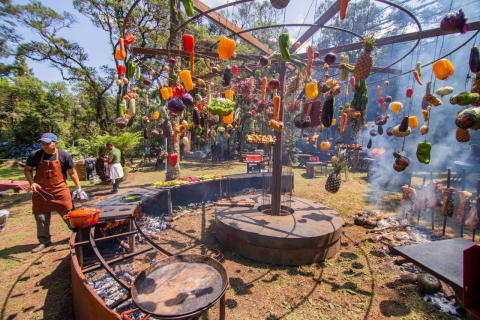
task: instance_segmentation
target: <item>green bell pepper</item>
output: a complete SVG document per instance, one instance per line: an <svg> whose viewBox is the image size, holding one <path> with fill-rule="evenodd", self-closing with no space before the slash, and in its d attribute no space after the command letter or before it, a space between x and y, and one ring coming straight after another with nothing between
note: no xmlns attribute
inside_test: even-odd
<svg viewBox="0 0 480 320"><path fill-rule="evenodd" d="M183 0L183 4L185 9L185 11L188 17L192 17L194 15L193 0Z"/></svg>
<svg viewBox="0 0 480 320"><path fill-rule="evenodd" d="M257 80L259 79L261 75L261 71L260 70L256 70L254 74L254 78Z"/></svg>
<svg viewBox="0 0 480 320"><path fill-rule="evenodd" d="M288 33L284 33L279 35L279 45L281 54L283 59L286 60L290 60L290 55L289 51L290 43L290 38Z"/></svg>
<svg viewBox="0 0 480 320"><path fill-rule="evenodd" d="M127 67L127 71L126 75L129 79L133 77L135 73L136 65L133 61L129 61Z"/></svg>
<svg viewBox="0 0 480 320"><path fill-rule="evenodd" d="M430 161L431 145L432 147L431 143L424 142L420 142L418 145L416 154L417 156L418 161L425 164L429 164Z"/></svg>

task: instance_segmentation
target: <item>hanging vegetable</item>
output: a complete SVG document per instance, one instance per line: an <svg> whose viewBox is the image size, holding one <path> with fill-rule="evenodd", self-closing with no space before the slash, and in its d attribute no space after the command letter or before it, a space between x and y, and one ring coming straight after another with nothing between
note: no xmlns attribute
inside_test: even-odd
<svg viewBox="0 0 480 320"><path fill-rule="evenodd" d="M464 129L457 127L456 133L456 137L457 141L462 143L470 141L471 137L471 130L469 129Z"/></svg>
<svg viewBox="0 0 480 320"><path fill-rule="evenodd" d="M341 115L340 130L340 134L343 134L344 132L346 123L347 115L348 114L344 113Z"/></svg>
<svg viewBox="0 0 480 320"><path fill-rule="evenodd" d="M342 62L339 67L340 71L339 78L340 81L345 81L347 77L349 72L353 72L355 67L348 65L349 61L349 59L348 55L345 55L343 60L343 64ZM351 67L353 68L349 68L349 66Z"/></svg>
<svg viewBox="0 0 480 320"><path fill-rule="evenodd" d="M121 38L119 40L119 49L116 49L115 53L115 57L117 60L122 61L126 58L126 53L124 44L124 40L125 39Z"/></svg>
<svg viewBox="0 0 480 320"><path fill-rule="evenodd" d="M345 19L347 11L348 4L349 0L341 0L340 3L340 19L343 20Z"/></svg>
<svg viewBox="0 0 480 320"><path fill-rule="evenodd" d="M186 70L184 70L179 73L179 74L182 81L184 85L186 90L189 91L193 89L194 88L192 80L190 71Z"/></svg>
<svg viewBox="0 0 480 320"><path fill-rule="evenodd" d="M256 80L258 80L259 79L261 75L261 71L260 70L256 70L254 74L255 81Z"/></svg>
<svg viewBox="0 0 480 320"><path fill-rule="evenodd" d="M125 99L123 99L119 106L119 112L121 118L122 116L123 118L124 114L126 108L126 105L127 103Z"/></svg>
<svg viewBox="0 0 480 320"><path fill-rule="evenodd" d="M440 25L440 29L445 32L454 32L458 31L462 34L467 32L468 30L467 19L462 9L461 9L457 12L451 12L446 15L441 21Z"/></svg>
<svg viewBox="0 0 480 320"><path fill-rule="evenodd" d="M320 145L320 148L324 151L326 151L330 149L331 145L329 141L325 140L323 140Z"/></svg>
<svg viewBox="0 0 480 320"><path fill-rule="evenodd" d="M307 49L307 65L306 69L305 80L309 78L310 76L313 64L314 56L314 51L312 46L309 46Z"/></svg>
<svg viewBox="0 0 480 320"><path fill-rule="evenodd" d="M370 138L367 145L367 149L370 149L372 146L372 139Z"/></svg>
<svg viewBox="0 0 480 320"><path fill-rule="evenodd" d="M127 66L127 70L126 75L127 73L127 78L131 78L133 77L135 73L136 65L133 61L129 61Z"/></svg>
<svg viewBox="0 0 480 320"><path fill-rule="evenodd" d="M333 95L329 95L326 99L324 103L323 109L321 115L322 124L325 128L329 128L331 126L333 118L334 110L334 100L335 102Z"/></svg>
<svg viewBox="0 0 480 320"><path fill-rule="evenodd" d="M458 128L466 129L470 128L476 130L480 129L480 108L478 107L473 107L464 110L459 113L456 118L455 122Z"/></svg>
<svg viewBox="0 0 480 320"><path fill-rule="evenodd" d="M419 73L416 69L413 73L416 80L420 85L424 85L423 84L420 78L420 77Z"/></svg>
<svg viewBox="0 0 480 320"><path fill-rule="evenodd" d="M177 98L173 98L169 100L167 106L168 110L169 110L173 113L179 114L180 113L184 111L185 107L181 99Z"/></svg>
<svg viewBox="0 0 480 320"><path fill-rule="evenodd" d="M479 100L480 96L478 93L474 93L466 92L466 91L459 94L455 95L453 95L450 99L450 103L464 106L469 105L473 103L478 100Z"/></svg>
<svg viewBox="0 0 480 320"><path fill-rule="evenodd" d="M404 117L402 120L402 121L399 127L399 131L403 133L405 133L407 131L409 122L409 118L408 117Z"/></svg>
<svg viewBox="0 0 480 320"><path fill-rule="evenodd" d="M128 45L134 42L135 38L136 37L132 34L127 34L127 35L124 40L124 44L127 45Z"/></svg>
<svg viewBox="0 0 480 320"><path fill-rule="evenodd" d="M279 37L279 42L280 52L284 60L290 60L290 55L289 51L290 43L290 38L288 33L281 33Z"/></svg>
<svg viewBox="0 0 480 320"><path fill-rule="evenodd" d="M425 96L425 101L430 104L436 107L437 106L442 105L443 103L439 98L429 93L428 92Z"/></svg>
<svg viewBox="0 0 480 320"><path fill-rule="evenodd" d="M135 115L136 111L136 103L135 99L130 99L128 102L128 114L131 118L132 117Z"/></svg>
<svg viewBox="0 0 480 320"><path fill-rule="evenodd" d="M189 56L190 58L190 71L192 75L194 72L194 52L190 52Z"/></svg>
<svg viewBox="0 0 480 320"><path fill-rule="evenodd" d="M475 73L479 73L480 71L480 54L479 47L475 45L471 48L471 51L469 61L469 65L471 72Z"/></svg>
<svg viewBox="0 0 480 320"><path fill-rule="evenodd" d="M424 124L420 129L420 133L423 135L427 134L429 130L429 129L428 125Z"/></svg>
<svg viewBox="0 0 480 320"><path fill-rule="evenodd" d="M413 94L413 90L412 88L408 88L406 92L406 96L407 98L411 98L411 97Z"/></svg>
<svg viewBox="0 0 480 320"><path fill-rule="evenodd" d="M422 76L422 70L421 63L422 62L418 61L415 67L415 69L418 73L419 76Z"/></svg>
<svg viewBox="0 0 480 320"><path fill-rule="evenodd" d="M183 5L185 9L185 12L188 17L192 17L194 14L193 0L181 0L183 1Z"/></svg>
<svg viewBox="0 0 480 320"><path fill-rule="evenodd" d="M260 59L259 64L262 66L267 66L269 62L269 57L267 56L261 56Z"/></svg>
<svg viewBox="0 0 480 320"><path fill-rule="evenodd" d="M443 98L445 95L449 95L449 94L453 93L454 89L454 88L446 86L442 86L442 87L436 90L435 93L441 97Z"/></svg>
<svg viewBox="0 0 480 320"><path fill-rule="evenodd" d="M231 90L226 90L225 93L225 98L226 98L233 101L234 92Z"/></svg>
<svg viewBox="0 0 480 320"><path fill-rule="evenodd" d="M264 103L265 103L265 99L267 86L268 81L267 77L265 77L262 79L262 83L261 98L261 102Z"/></svg>
<svg viewBox="0 0 480 320"><path fill-rule="evenodd" d="M429 114L427 110L422 110L422 114L425 122L428 121L429 117Z"/></svg>
<svg viewBox="0 0 480 320"><path fill-rule="evenodd" d="M355 92L355 78L353 75L350 79L350 83L352 92Z"/></svg>
<svg viewBox="0 0 480 320"><path fill-rule="evenodd" d="M409 126L408 128L405 132L401 132L399 129L400 125L397 125L393 127L391 133L396 137L403 137L407 136L411 133L411 129ZM388 128L387 130L387 135L388 133Z"/></svg>
<svg viewBox="0 0 480 320"><path fill-rule="evenodd" d="M170 167L175 167L177 163L178 157L178 155L176 154L169 154L169 163Z"/></svg>
<svg viewBox="0 0 480 320"><path fill-rule="evenodd" d="M429 164L430 160L431 148L431 143L424 142L420 142L418 145L416 154L418 161L425 164Z"/></svg>
<svg viewBox="0 0 480 320"><path fill-rule="evenodd" d="M441 80L445 80L449 78L454 72L454 68L451 62L447 59L443 59L436 61L433 65L433 70L437 79Z"/></svg>
<svg viewBox="0 0 480 320"><path fill-rule="evenodd" d="M222 36L220 40L217 52L219 55L219 59L224 60L229 60L235 50L236 44L234 40L229 39L224 36Z"/></svg>
<svg viewBox="0 0 480 320"><path fill-rule="evenodd" d="M141 77L141 68L139 65L137 68L136 66L136 71L135 78L138 82L139 81Z"/></svg>
<svg viewBox="0 0 480 320"><path fill-rule="evenodd" d="M224 70L222 85L225 87L228 87L230 84L232 76L232 71L230 67L228 65Z"/></svg>
<svg viewBox="0 0 480 320"><path fill-rule="evenodd" d="M280 96L276 96L273 98L274 112L274 120L277 121L278 121L279 116L280 104L281 100Z"/></svg>
<svg viewBox="0 0 480 320"><path fill-rule="evenodd" d="M125 74L126 70L125 66L121 65L118 65L117 68L117 73L119 77L119 78L123 78Z"/></svg>
<svg viewBox="0 0 480 320"><path fill-rule="evenodd" d="M394 170L395 170L398 172L404 171L409 165L410 163L409 159L407 157L403 156L398 152L394 152L393 155L395 158L395 162L393 166Z"/></svg>
<svg viewBox="0 0 480 320"><path fill-rule="evenodd" d="M330 52L326 54L324 58L324 62L328 64L329 65L331 65L335 63L337 57L335 53L334 52Z"/></svg>
<svg viewBox="0 0 480 320"><path fill-rule="evenodd" d="M237 75L238 73L238 67L237 65L233 65L232 67L232 71L233 75Z"/></svg>
<svg viewBox="0 0 480 320"><path fill-rule="evenodd" d="M309 83L305 84L305 92L308 98L312 100L316 98L318 96L318 92L317 83L315 82L311 83Z"/></svg>
<svg viewBox="0 0 480 320"><path fill-rule="evenodd" d="M194 37L193 35L185 34L183 36L183 43L184 51L186 52L193 53L194 51Z"/></svg>
<svg viewBox="0 0 480 320"><path fill-rule="evenodd" d="M146 128L145 127L144 132L143 136L144 134L144 139L148 140L149 138L149 133L148 128Z"/></svg>
<svg viewBox="0 0 480 320"><path fill-rule="evenodd" d="M269 81L267 86L268 86L269 89L273 91L274 90L278 89L280 85L280 81L277 79L273 79Z"/></svg>
<svg viewBox="0 0 480 320"><path fill-rule="evenodd" d="M186 93L181 96L181 99L185 106L188 107L193 106L194 102L194 100L192 96L190 94Z"/></svg>
<svg viewBox="0 0 480 320"><path fill-rule="evenodd" d="M410 126L410 127L415 128L419 127L418 126L418 120L416 116L411 116L408 118L408 122Z"/></svg>
<svg viewBox="0 0 480 320"><path fill-rule="evenodd" d="M224 115L222 122L223 120L223 123L227 124L231 124L233 121L234 112L233 111L229 114L231 115L225 116Z"/></svg>

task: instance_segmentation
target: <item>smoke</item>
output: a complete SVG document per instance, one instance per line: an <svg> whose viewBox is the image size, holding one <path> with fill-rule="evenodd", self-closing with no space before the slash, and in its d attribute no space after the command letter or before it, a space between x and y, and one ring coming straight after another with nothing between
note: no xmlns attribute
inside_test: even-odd
<svg viewBox="0 0 480 320"><path fill-rule="evenodd" d="M370 138L372 138L372 146L369 152L374 148L382 148L386 150L385 155L379 161L377 170L369 173L370 189L375 190L385 190L400 191L401 185L410 181L409 173L418 174L422 172L429 175L430 170L434 173L445 172L448 166L452 166L454 161L463 161L469 163L475 163L471 146L479 141L480 135L472 130L472 140L468 143L459 143L456 139L456 129L455 120L457 113L469 107L450 104L449 99L452 95L471 90L471 82L466 83L466 79L469 69L468 62L471 48L474 41L470 41L467 45L447 58L451 61L455 68L455 73L446 81L435 80L431 65L422 69L422 87L415 81L411 73L390 81L390 86L388 94L392 96L393 100L402 102L404 107L396 116L387 108L385 114L390 114L387 124L383 128L385 132L387 128L400 124L404 116L416 116L418 120L418 128L412 128L411 134L405 138L383 135L371 137L369 133L375 116L381 113L382 108L377 101L376 86L380 85L382 89L382 96L385 97L386 90L382 81L369 85L369 102L367 118L370 125L363 129L360 138L356 140L359 144L363 139L364 151ZM472 36L471 32L464 35L456 34L437 39L423 40L419 54L417 50L394 68L402 68L403 72L413 69L418 60L425 64L453 50ZM426 136L422 136L419 129L424 124L421 105L427 81L432 81L432 93L442 86L452 86L455 92L442 98L443 105L433 108L430 114L429 131ZM416 156L418 143L425 141L432 144L430 164L420 163ZM410 165L402 172L397 172L392 168L395 161L393 154L396 150L410 159ZM395 50L393 59L399 58L414 45L402 44L405 50ZM375 204L381 204L380 193L373 192L370 201ZM414 93L411 100L406 98L406 88L414 88ZM368 78L367 82L386 78L385 74ZM461 166L457 166L457 170L461 170Z"/></svg>

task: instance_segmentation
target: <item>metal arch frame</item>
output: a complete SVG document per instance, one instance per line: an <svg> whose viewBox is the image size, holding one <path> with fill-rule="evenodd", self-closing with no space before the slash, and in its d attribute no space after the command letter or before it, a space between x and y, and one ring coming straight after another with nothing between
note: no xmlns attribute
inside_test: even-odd
<svg viewBox="0 0 480 320"><path fill-rule="evenodd" d="M252 28L243 30L239 32L235 32L228 35L228 37L232 37L248 32L272 28L287 27L304 27L302 26L316 27L320 29L325 29L336 30L348 33L353 35L361 39L362 40L364 40L364 37L352 31L343 28L326 26L321 24L310 24L299 23L295 24L283 24L269 25ZM209 48L211 49L220 42L220 40L216 42Z"/></svg>

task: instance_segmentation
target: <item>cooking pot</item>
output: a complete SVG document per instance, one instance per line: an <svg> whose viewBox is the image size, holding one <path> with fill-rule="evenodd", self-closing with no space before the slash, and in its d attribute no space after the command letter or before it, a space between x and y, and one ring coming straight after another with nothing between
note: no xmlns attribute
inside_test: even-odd
<svg viewBox="0 0 480 320"><path fill-rule="evenodd" d="M98 222L100 212L103 212L103 210L95 208L88 208L84 207L72 211L63 217L64 220L70 220L70 226L73 228L82 228L94 225Z"/></svg>

